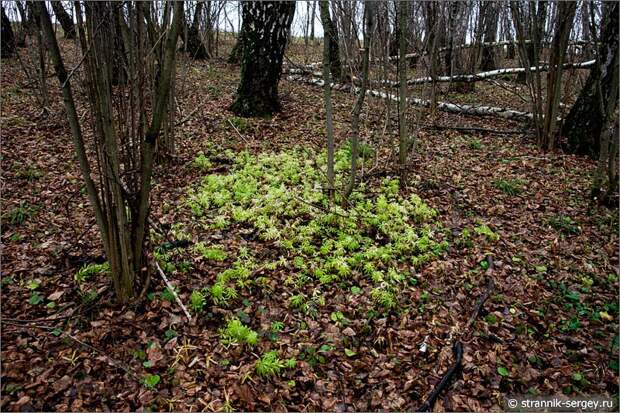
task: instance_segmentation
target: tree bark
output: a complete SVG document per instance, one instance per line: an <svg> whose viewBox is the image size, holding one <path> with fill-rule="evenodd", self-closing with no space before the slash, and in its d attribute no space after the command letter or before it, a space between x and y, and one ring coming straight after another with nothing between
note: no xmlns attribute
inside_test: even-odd
<svg viewBox="0 0 620 413"><path fill-rule="evenodd" d="M399 84L398 118L399 124L399 165L401 172L401 179L405 181L405 167L407 159L409 146L406 117L407 95L406 77L407 69L407 65L405 57L407 37L406 24L408 12L408 2L400 0L399 11L399 24L400 28L399 35L399 57L398 66Z"/></svg>
<svg viewBox="0 0 620 413"><path fill-rule="evenodd" d="M16 53L15 38L14 33L12 29L11 23L6 14L4 6L1 6L1 31L0 35L1 43L0 45L1 49L1 57L4 58L12 57Z"/></svg>
<svg viewBox="0 0 620 413"><path fill-rule="evenodd" d="M351 125L351 137L350 141L351 149L351 164L349 182L343 195L343 204L346 204L350 195L355 187L357 178L357 168L359 140L359 130L360 116L362 108L369 82L369 58L374 28L376 9L376 2L373 0L365 0L364 5L364 15L365 19L364 36L364 46L362 60L362 83L352 114Z"/></svg>
<svg viewBox="0 0 620 413"><path fill-rule="evenodd" d="M331 99L331 66L330 42L332 41L330 36L324 36L322 73L325 80L323 87L324 101L326 116L327 160L327 192L330 203L334 203L335 187L334 160L334 154L335 150L334 145L333 111Z"/></svg>
<svg viewBox="0 0 620 413"><path fill-rule="evenodd" d="M199 27L200 29L200 22L204 5L204 0L199 0L196 4L192 24L187 29L186 37L184 40L187 46L187 52L192 59L199 60L208 58L209 54L200 36Z"/></svg>
<svg viewBox="0 0 620 413"><path fill-rule="evenodd" d="M76 34L75 30L75 26L72 18L66 11L60 1L51 1L51 5L55 15L59 22L63 30L65 38L70 39L74 39Z"/></svg>
<svg viewBox="0 0 620 413"><path fill-rule="evenodd" d="M240 41L243 45L243 54L241 70L241 80L233 103L229 109L238 115L246 117L270 115L279 111L281 107L278 96L278 85L281 74L283 57L295 9L296 2L278 2L267 1L263 2L243 2L243 19L245 28L242 32Z"/></svg>
<svg viewBox="0 0 620 413"><path fill-rule="evenodd" d="M342 71L340 58L339 41L338 33L330 15L329 6L328 2L325 0L319 0L319 6L320 16L324 31L324 37L329 36L330 39L329 44L329 55L330 69L332 77L335 81L340 81L342 78Z"/></svg>
<svg viewBox="0 0 620 413"><path fill-rule="evenodd" d="M483 6L484 13L483 22L484 27L483 36L483 42L488 44L496 42L497 23L499 18L498 9L498 3L491 1L486 1ZM480 69L484 71L492 70L496 68L495 55L495 49L490 46L482 46Z"/></svg>
<svg viewBox="0 0 620 413"><path fill-rule="evenodd" d="M549 70L547 73L547 89L543 130L543 140L542 145L543 149L550 151L555 150L556 140L556 132L557 116L561 95L562 78L563 64L565 57L568 41L576 10L576 2L572 1L567 1L558 3L558 12L555 32L552 44Z"/></svg>
<svg viewBox="0 0 620 413"><path fill-rule="evenodd" d="M567 139L567 150L572 153L589 155L594 158L598 157L600 146L600 140L603 127L606 107L618 99L617 91L613 91L613 81L617 76L619 49L618 51L619 33L618 27L619 21L619 5L615 2L605 4L601 36L596 65L591 71L574 105L566 118L562 128L562 133Z"/></svg>

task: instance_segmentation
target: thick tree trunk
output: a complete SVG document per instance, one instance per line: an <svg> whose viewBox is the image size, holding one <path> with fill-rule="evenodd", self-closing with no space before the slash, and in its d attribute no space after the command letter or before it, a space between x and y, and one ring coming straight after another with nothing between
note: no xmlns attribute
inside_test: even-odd
<svg viewBox="0 0 620 413"><path fill-rule="evenodd" d="M585 154L595 158L598 156L600 148L600 140L605 114L605 107L618 100L618 92L612 87L614 80L617 76L619 49L618 51L619 33L618 27L619 21L619 3L605 3L605 13L596 65L590 72L589 76L577 100L571 109L563 125L562 133L567 139L567 150L572 153Z"/></svg>
<svg viewBox="0 0 620 413"><path fill-rule="evenodd" d="M1 12L1 28L0 39L1 57L4 58L12 57L15 53L15 38L14 33L12 29L10 21L7 16L4 8L2 5Z"/></svg>
<svg viewBox="0 0 620 413"><path fill-rule="evenodd" d="M330 15L329 6L327 0L319 0L320 16L324 31L324 37L330 36L329 47L329 58L331 75L334 80L339 81L342 79L342 71L340 59L339 42L339 38L338 33Z"/></svg>
<svg viewBox="0 0 620 413"><path fill-rule="evenodd" d="M473 83L461 82L456 79L452 80L452 77L463 75L464 73L463 63L456 53L458 50L455 45L455 41L465 36L460 34L463 30L457 30L460 26L458 22L462 19L463 12L468 5L461 1L453 1L448 6L448 15L449 43L446 52L445 60L450 80L450 91L461 93L467 93L472 92L475 86Z"/></svg>
<svg viewBox="0 0 620 413"><path fill-rule="evenodd" d="M196 5L192 24L187 29L186 37L184 40L186 43L188 55L192 58L197 60L209 58L209 54L201 38L199 30L202 13L204 6L204 1L199 0Z"/></svg>
<svg viewBox="0 0 620 413"><path fill-rule="evenodd" d="M75 26L72 18L66 11L60 1L51 1L52 8L56 17L60 24L63 30L65 38L70 39L74 39L76 34L75 30Z"/></svg>
<svg viewBox="0 0 620 413"><path fill-rule="evenodd" d="M243 2L243 19L245 28L242 32L240 41L243 45L243 53L240 84L230 110L238 115L247 117L269 115L280 110L280 104L278 96L278 85L282 69L282 62L295 9L295 2Z"/></svg>
<svg viewBox="0 0 620 413"><path fill-rule="evenodd" d="M483 9L484 11L484 16L483 20L484 30L483 42L488 44L496 42L497 23L499 18L498 9L498 4L495 2L489 1L484 3ZM490 46L483 46L481 52L481 58L480 69L486 71L496 69L495 54L495 49Z"/></svg>

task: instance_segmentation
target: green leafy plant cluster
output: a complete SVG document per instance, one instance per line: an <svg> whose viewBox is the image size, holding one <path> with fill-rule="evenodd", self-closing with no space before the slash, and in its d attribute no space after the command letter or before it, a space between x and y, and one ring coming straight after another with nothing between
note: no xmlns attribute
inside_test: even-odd
<svg viewBox="0 0 620 413"><path fill-rule="evenodd" d="M519 195L523 190L524 181L519 179L500 179L493 182L493 185L499 190L507 194L512 196Z"/></svg>
<svg viewBox="0 0 620 413"><path fill-rule="evenodd" d="M577 223L568 216L560 215L558 216L554 216L547 219L547 224L553 228L557 231L564 234L575 234L580 233L581 229Z"/></svg>
<svg viewBox="0 0 620 413"><path fill-rule="evenodd" d="M486 224L481 224L474 228L474 232L479 235L483 235L490 241L494 242L499 240L500 236L489 228Z"/></svg>
<svg viewBox="0 0 620 413"><path fill-rule="evenodd" d="M204 242L197 242L194 247L194 251L198 253L207 260L214 261L224 261L228 256L225 250L220 247L207 247Z"/></svg>
<svg viewBox="0 0 620 413"><path fill-rule="evenodd" d="M199 152L195 159L193 160L192 165L198 169L205 171L210 169L212 167L212 163L206 155L203 151Z"/></svg>
<svg viewBox="0 0 620 413"><path fill-rule="evenodd" d="M258 342L258 336L257 332L244 325L238 318L234 317L229 320L224 328L220 329L220 339L224 345L237 344L246 344L250 346L255 346Z"/></svg>
<svg viewBox="0 0 620 413"><path fill-rule="evenodd" d="M37 208L30 205L26 202L22 201L19 205L2 215L2 220L9 223L13 225L20 225L35 215L37 211Z"/></svg>
<svg viewBox="0 0 620 413"><path fill-rule="evenodd" d="M358 284L355 279L368 278L378 290L372 294L376 302L387 310L397 308L399 284L408 283L412 277L409 268L423 265L444 252L448 244L440 239L441 234L433 220L437 213L414 194L405 197L399 193L399 179L385 178L381 185L370 188L363 183L349 197L347 209L340 208L338 196L332 206L324 190L327 186L323 172L326 162L325 152L319 154L307 149L296 149L278 153L264 153L256 156L244 151L236 154L231 169L224 174L210 174L204 177L199 187L191 190L187 198L187 204L199 221L208 226L213 226L220 222L251 230L261 239L282 251L283 258L264 265L263 270L270 271L283 266L291 273L285 282L299 288L312 281L321 285L340 284ZM250 257L240 257L230 269L219 274L214 285L210 287L210 295L216 304L226 304L237 296L237 288L245 288L256 282L251 276L257 267ZM351 153L346 147L335 153L336 185L340 187L347 181ZM304 312L311 312L313 306L320 305L320 295L310 298L299 292L291 291L290 305ZM204 256L206 246L196 244L195 251ZM369 148L365 155L372 155Z"/></svg>
<svg viewBox="0 0 620 413"><path fill-rule="evenodd" d="M280 374L282 369L289 368L287 369L292 369L296 367L296 360L292 358L285 360L283 360L278 357L278 353L274 350L266 352L259 360L257 360L255 368L258 375L263 377L267 377L276 376Z"/></svg>
<svg viewBox="0 0 620 413"><path fill-rule="evenodd" d="M80 284L86 281L93 276L107 273L111 270L108 262L103 262L105 263L99 264L93 263L85 265L79 269L75 275L75 280Z"/></svg>

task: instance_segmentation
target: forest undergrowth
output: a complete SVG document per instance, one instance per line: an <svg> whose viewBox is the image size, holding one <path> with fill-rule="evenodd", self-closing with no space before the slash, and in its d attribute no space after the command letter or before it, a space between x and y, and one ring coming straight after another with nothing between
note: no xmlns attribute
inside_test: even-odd
<svg viewBox="0 0 620 413"><path fill-rule="evenodd" d="M362 180L344 208L338 192L332 205L325 194L323 112L319 89L291 82L281 82L283 113L270 118L240 119L227 112L239 75L226 63L182 63L177 88L181 108L177 155L170 164L157 166L154 186L152 243L154 256L192 317L191 323L157 273L151 274L151 286L139 304L123 307L114 304L105 262L74 159L68 128L58 114L43 119L17 62L2 70L3 175L2 376L2 409L69 410L122 409L211 410L404 410L418 407L452 363L452 336L467 325L474 306L492 277L495 287L464 345L463 367L450 389L437 401L437 410L501 410L504 394L618 394L618 211L590 204L587 197L595 163L585 158L557 153L542 154L524 133L507 135L432 129L438 117L425 112L412 114L416 144L405 186L399 183L389 142L397 137L394 119L386 126L386 102L370 99L363 110ZM343 185L350 156L346 143L353 96L334 93L335 108L337 189ZM512 121L441 114L441 124L515 130L521 126ZM59 95L54 96L53 112L62 112Z"/></svg>

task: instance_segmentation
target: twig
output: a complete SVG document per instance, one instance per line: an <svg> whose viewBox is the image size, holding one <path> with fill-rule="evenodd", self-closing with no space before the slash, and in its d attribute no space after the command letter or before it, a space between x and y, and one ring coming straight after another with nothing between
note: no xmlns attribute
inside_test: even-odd
<svg viewBox="0 0 620 413"><path fill-rule="evenodd" d="M127 373L130 376L139 382L141 381L139 376L132 370L126 366L122 363L111 357L104 352L81 340L66 332L60 331L61 335L66 337L96 353L99 354L107 360L109 364L113 366L121 369ZM38 328L44 330L53 330L56 328L53 327L35 324L25 325L20 323L16 323L4 320L2 320L2 323L12 324L12 325L23 328Z"/></svg>
<svg viewBox="0 0 620 413"><path fill-rule="evenodd" d="M188 121L198 110L202 105L200 105L197 107L191 112L182 119L175 124L175 128L176 127L180 126Z"/></svg>
<svg viewBox="0 0 620 413"><path fill-rule="evenodd" d="M442 391L446 388L455 372L460 369L462 360L463 350L463 344L459 341L453 346L453 353L455 357L455 362L448 370L442 379L417 411L426 412L431 410L436 400Z"/></svg>
<svg viewBox="0 0 620 413"><path fill-rule="evenodd" d="M249 144L248 140L244 137L230 120L231 119L227 119L228 123L232 126L242 140L247 144Z"/></svg>
<svg viewBox="0 0 620 413"><path fill-rule="evenodd" d="M453 346L453 353L455 357L455 362L448 370L440 382L436 386L434 390L430 394L422 405L417 411L426 412L432 410L433 406L441 392L447 387L454 373L460 369L462 361L463 349L462 341L459 338ZM477 318L484 304L488 299L494 288L494 282L491 275L493 271L493 259L491 255L486 256L488 265L487 274L489 279L486 290L478 300L464 330L469 331L469 328Z"/></svg>
<svg viewBox="0 0 620 413"><path fill-rule="evenodd" d="M189 322L191 322L191 316L186 308L180 299L172 286L168 280L165 274L161 268L156 260L154 260L156 268L157 268L158 272L164 281L168 289L174 297L177 302L180 306L188 319Z"/></svg>

